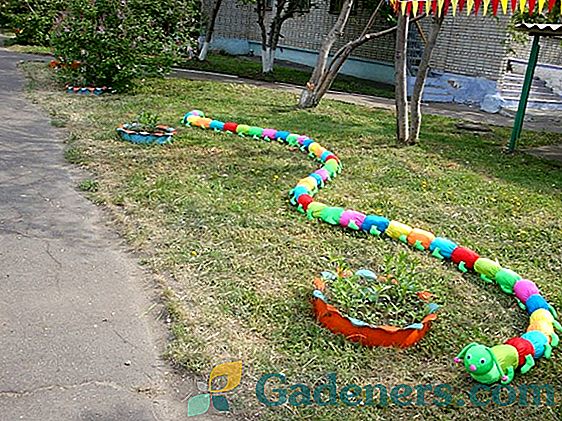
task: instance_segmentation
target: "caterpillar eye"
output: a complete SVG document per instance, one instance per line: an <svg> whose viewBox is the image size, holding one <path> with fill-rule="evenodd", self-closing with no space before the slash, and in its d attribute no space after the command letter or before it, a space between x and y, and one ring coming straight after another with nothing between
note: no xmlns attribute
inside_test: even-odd
<svg viewBox="0 0 562 421"><path fill-rule="evenodd" d="M486 363L486 359L482 358L480 361L481 364L485 364Z"/></svg>
<svg viewBox="0 0 562 421"><path fill-rule="evenodd" d="M470 360L471 359L471 355L469 354L467 354L466 357L467 360Z"/></svg>

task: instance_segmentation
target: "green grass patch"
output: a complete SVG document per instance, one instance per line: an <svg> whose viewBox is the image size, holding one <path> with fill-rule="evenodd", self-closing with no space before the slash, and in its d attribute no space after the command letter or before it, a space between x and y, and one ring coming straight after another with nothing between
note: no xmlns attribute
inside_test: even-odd
<svg viewBox="0 0 562 421"><path fill-rule="evenodd" d="M171 79L146 81L130 94L93 97L73 96L51 88L48 68L37 65L25 65L35 89L29 94L52 114L66 114L67 128L73 135L72 147L99 183L96 195L115 215L127 240L139 251L152 270L165 276L173 338L167 355L188 371L208 375L213 364L240 359L244 361L243 385L228 397L236 406L236 417L251 417L259 413L264 419L481 419L555 419L558 408L529 406L439 407L427 393L425 406L328 406L264 408L255 398L255 382L264 373L285 373L288 384L305 383L312 387L326 381L326 373L336 372L338 384L384 384L390 389L397 384L449 384L455 397L469 402L467 394L474 383L451 359L471 340L493 346L525 331L529 318L510 297L471 274L462 275L452 265L398 243L309 221L288 204L287 192L302 178L318 166L303 155L277 144L191 128L180 128L172 145L147 147L119 141L114 128L145 110L159 114L161 123L177 127L184 113L197 107L217 119L288 130L309 135L340 156L344 165L344 172L317 195L322 202L383 215L458 241L536 281L553 306L562 308L562 174L560 168L519 152L511 157L502 153L510 130L496 129L489 133L475 134L457 130L453 119L426 116L419 147L393 148L395 128L392 113L327 100L314 110L296 110L296 95L249 86ZM399 254L405 254L406 276L414 277L420 288L433 292L442 308L437 322L420 344L410 349L366 348L329 333L315 322L310 304L313 277L330 266L332 256L343 257L352 269L379 267ZM561 387L562 353L555 349L552 360L542 360L525 376L518 374L513 384L549 383L558 391ZM544 135L525 131L521 145L545 143Z"/></svg>
<svg viewBox="0 0 562 421"><path fill-rule="evenodd" d="M398 253L385 256L385 261L377 267L379 275L374 279L356 274L343 259L334 259L335 270L331 271L333 278L328 277L324 280L327 287L325 294L329 302L344 314L375 326L386 325L396 326L402 328L414 323L419 323L429 312L429 307L418 294L424 292L431 298L432 294L419 288L417 278L422 277L424 273L415 273L419 262L413 255L404 250Z"/></svg>
<svg viewBox="0 0 562 421"><path fill-rule="evenodd" d="M81 181L78 185L79 190L86 192L93 192L93 193L97 192L99 188L99 184L98 181L90 179L86 179Z"/></svg>
<svg viewBox="0 0 562 421"><path fill-rule="evenodd" d="M235 56L214 53L216 54L209 54L206 61L201 62L195 58L185 62L180 65L182 68L228 74L246 78L271 82L279 82L305 86L311 75L312 69L302 66L290 65L284 62L277 62L272 74L265 75L262 73L260 61L256 58L252 58L244 56ZM393 86L381 83L341 74L336 77L331 89L337 91L377 96L388 98L394 98L394 90Z"/></svg>
<svg viewBox="0 0 562 421"><path fill-rule="evenodd" d="M11 51L14 52L29 54L46 55L53 55L53 50L49 47L40 46L24 45L15 44L11 45L6 41L5 44L6 48Z"/></svg>

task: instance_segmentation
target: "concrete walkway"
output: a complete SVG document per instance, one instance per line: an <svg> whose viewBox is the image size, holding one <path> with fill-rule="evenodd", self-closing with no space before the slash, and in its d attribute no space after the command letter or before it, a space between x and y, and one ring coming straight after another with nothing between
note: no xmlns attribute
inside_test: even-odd
<svg viewBox="0 0 562 421"><path fill-rule="evenodd" d="M162 322L155 320L160 308L155 303L155 284L122 249L121 239L106 226L102 212L75 190L77 179L63 159L63 135L51 126L48 119L22 95L23 79L16 69L16 62L27 57L0 50L0 117L4 128L0 133L0 419L49 421L78 420L184 420L187 416L185 397L193 391L190 381L181 383L160 356L165 351L166 331ZM178 386L182 393L174 392Z"/></svg>

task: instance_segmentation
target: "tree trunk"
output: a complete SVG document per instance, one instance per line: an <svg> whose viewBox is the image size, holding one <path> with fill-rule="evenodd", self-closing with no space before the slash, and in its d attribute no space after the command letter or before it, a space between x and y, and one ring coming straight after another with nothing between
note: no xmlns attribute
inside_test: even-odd
<svg viewBox="0 0 562 421"><path fill-rule="evenodd" d="M378 32L368 33L374 22L385 0L381 0L371 15L360 36L344 45L334 54L330 63L324 70L319 79L313 86L309 83L306 88L302 91L298 106L301 108L309 108L317 106L334 81L342 67L355 49L370 41L392 33L396 31L397 25ZM421 14L412 19L411 22L416 22L424 18L426 14Z"/></svg>
<svg viewBox="0 0 562 421"><path fill-rule="evenodd" d="M441 28L444 20L444 15L438 17L434 17L428 39L427 40L416 77L412 95L410 102L411 112L411 124L409 138L409 143L412 144L416 143L419 139L422 117L421 105L424 88L430 66L429 66L432 54Z"/></svg>
<svg viewBox="0 0 562 421"><path fill-rule="evenodd" d="M336 22L327 35L322 44L318 54L317 62L310 79L301 93L298 106L301 108L308 108L315 107L318 103L320 99L316 88L320 85L321 81L325 74L330 52L334 43L338 37L341 37L350 15L355 0L345 0L342 6L340 13Z"/></svg>
<svg viewBox="0 0 562 421"><path fill-rule="evenodd" d="M265 31L265 13L263 13L261 18L263 27L262 34L262 73L266 74L273 71L274 58L276 49L275 40L278 20L280 11L279 6L279 0L273 0L272 3L271 15L272 17L269 26L269 31Z"/></svg>
<svg viewBox="0 0 562 421"><path fill-rule="evenodd" d="M403 145L408 143L408 136L409 132L408 127L407 86L407 47L409 20L409 15L405 14L399 13L397 27L395 57L395 93L396 115L396 121L397 143Z"/></svg>
<svg viewBox="0 0 562 421"><path fill-rule="evenodd" d="M207 60L206 59L213 34L216 20L223 0L216 0L212 10L210 18L207 26L205 35L205 39L198 58L201 61Z"/></svg>
<svg viewBox="0 0 562 421"><path fill-rule="evenodd" d="M275 51L270 48L272 47L265 47L265 49L262 49L262 72L264 73L268 73L273 71L273 67Z"/></svg>

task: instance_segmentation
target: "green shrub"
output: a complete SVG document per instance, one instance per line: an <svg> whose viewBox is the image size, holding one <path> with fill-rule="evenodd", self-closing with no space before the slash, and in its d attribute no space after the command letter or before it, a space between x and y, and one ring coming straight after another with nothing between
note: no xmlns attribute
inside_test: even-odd
<svg viewBox="0 0 562 421"><path fill-rule="evenodd" d="M52 29L54 21L64 7L65 2L61 0L29 0L24 2L16 0L8 0L6 1L0 1L0 26L7 27L13 30L16 36L15 40L17 44L26 45L31 45L50 46L50 30Z"/></svg>
<svg viewBox="0 0 562 421"><path fill-rule="evenodd" d="M194 34L197 28L198 9L196 0L69 0L65 11L56 22L52 35L52 43L55 53L63 65L59 70L60 75L65 83L82 86L109 86L120 90L127 89L135 78L165 74L176 60L182 49L189 48L194 40Z"/></svg>

